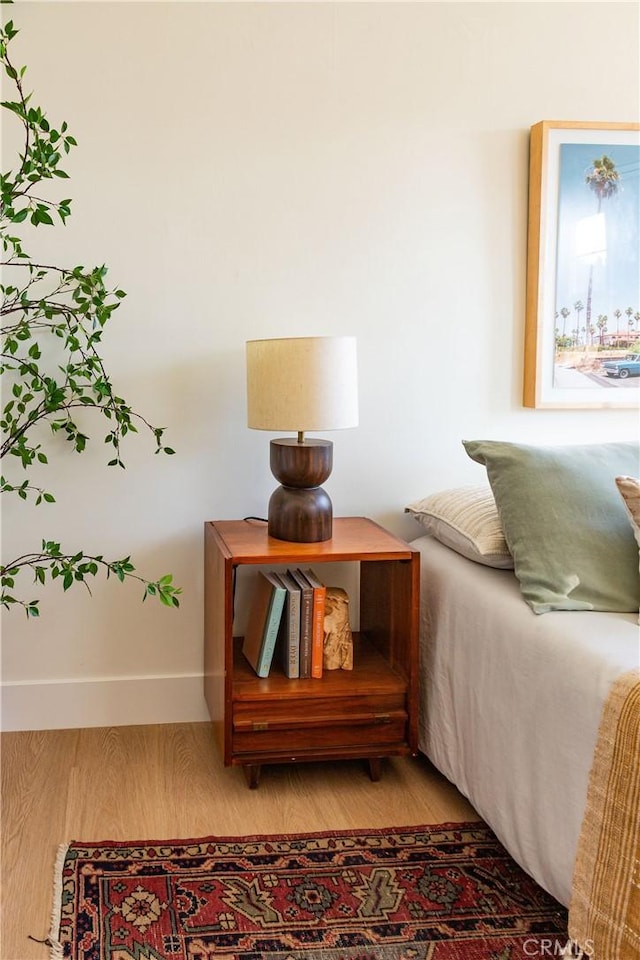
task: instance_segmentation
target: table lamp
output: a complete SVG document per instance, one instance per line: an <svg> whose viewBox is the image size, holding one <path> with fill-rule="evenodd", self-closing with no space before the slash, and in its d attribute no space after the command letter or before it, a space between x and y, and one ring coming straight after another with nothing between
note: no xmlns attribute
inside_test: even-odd
<svg viewBox="0 0 640 960"><path fill-rule="evenodd" d="M296 542L318 542L332 537L332 503L322 485L332 471L333 445L331 441L305 437L305 432L311 430L324 431L358 426L357 360L355 336L264 339L248 341L246 345L248 424L251 429L297 432L297 437L273 439L270 443L270 468L280 485L270 497L268 512L268 534L277 539Z"/></svg>

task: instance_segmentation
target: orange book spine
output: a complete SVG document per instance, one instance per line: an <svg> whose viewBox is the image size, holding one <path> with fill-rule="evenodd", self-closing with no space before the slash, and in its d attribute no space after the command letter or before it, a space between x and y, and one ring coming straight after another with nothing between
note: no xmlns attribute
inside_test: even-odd
<svg viewBox="0 0 640 960"><path fill-rule="evenodd" d="M319 581L312 571L305 571L306 576L313 588L312 636L311 647L311 678L320 679L323 674L324 628L324 622L326 602L326 585Z"/></svg>

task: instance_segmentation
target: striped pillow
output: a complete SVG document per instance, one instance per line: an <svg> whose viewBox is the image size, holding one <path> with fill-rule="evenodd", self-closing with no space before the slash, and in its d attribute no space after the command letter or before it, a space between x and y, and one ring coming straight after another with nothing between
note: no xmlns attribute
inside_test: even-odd
<svg viewBox="0 0 640 960"><path fill-rule="evenodd" d="M493 493L488 485L474 485L443 490L408 505L404 510L421 523L429 534L447 546L469 559L491 567L513 569L513 560L505 541Z"/></svg>
<svg viewBox="0 0 640 960"><path fill-rule="evenodd" d="M640 480L634 477L626 476L619 476L614 479L622 498L637 542L640 547Z"/></svg>

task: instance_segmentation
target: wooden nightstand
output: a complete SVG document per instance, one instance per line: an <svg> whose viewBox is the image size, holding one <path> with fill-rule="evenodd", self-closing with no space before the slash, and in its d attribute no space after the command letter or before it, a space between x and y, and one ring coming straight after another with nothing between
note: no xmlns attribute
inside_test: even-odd
<svg viewBox="0 0 640 960"><path fill-rule="evenodd" d="M316 543L295 543L269 538L266 524L252 520L205 522L205 695L226 765L244 765L250 787L258 786L261 764L349 758L368 758L371 779L379 779L381 757L417 753L417 688L419 584L419 552L367 518L334 518L332 539ZM259 679L241 653L241 639L233 636L235 578L239 567L258 564L274 569L313 565L322 579L322 563L357 562L359 569L359 632L354 634L354 670L325 671L322 679L288 680L275 661L268 678Z"/></svg>

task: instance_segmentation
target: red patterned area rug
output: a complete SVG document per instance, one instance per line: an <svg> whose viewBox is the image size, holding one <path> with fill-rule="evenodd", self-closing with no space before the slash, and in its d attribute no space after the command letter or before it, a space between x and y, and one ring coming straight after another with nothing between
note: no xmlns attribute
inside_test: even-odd
<svg viewBox="0 0 640 960"><path fill-rule="evenodd" d="M129 843L73 843L60 851L51 956L79 960L283 960L523 960L530 957L557 956L567 941L566 912L515 864L486 825L477 822L332 833Z"/></svg>

